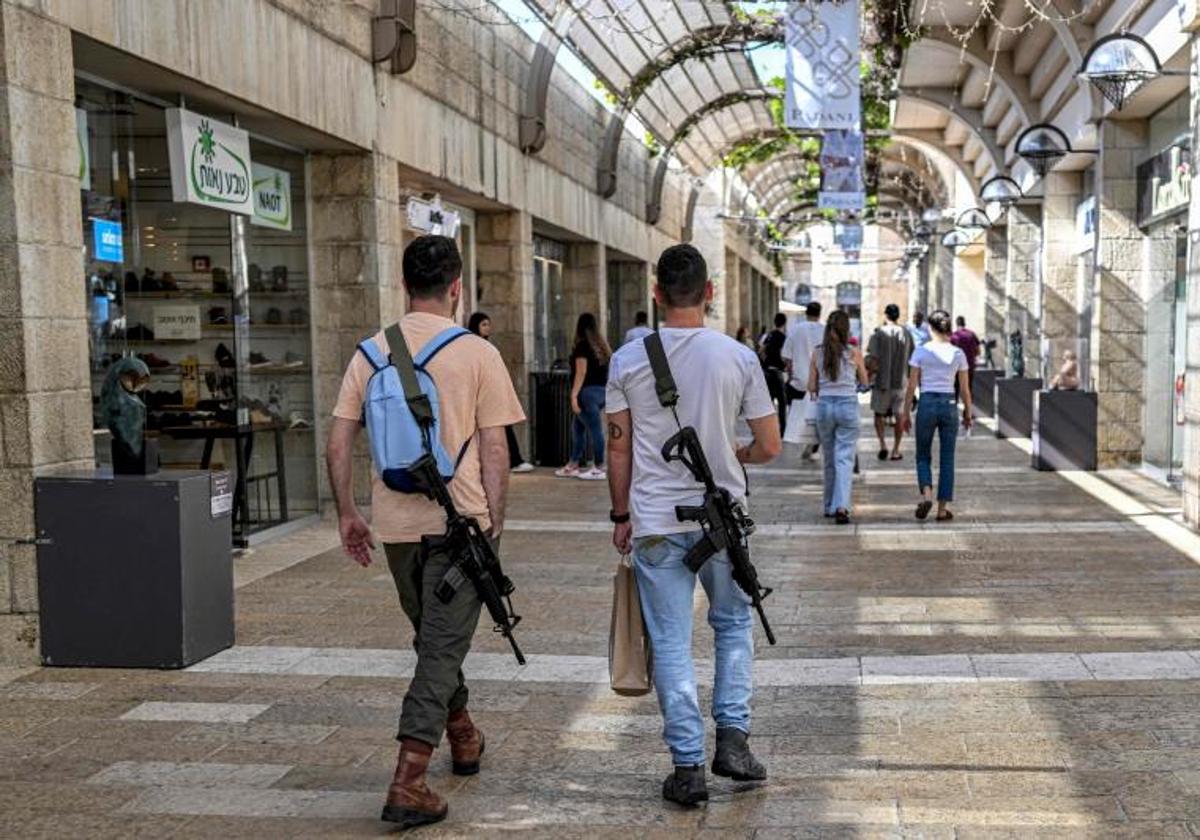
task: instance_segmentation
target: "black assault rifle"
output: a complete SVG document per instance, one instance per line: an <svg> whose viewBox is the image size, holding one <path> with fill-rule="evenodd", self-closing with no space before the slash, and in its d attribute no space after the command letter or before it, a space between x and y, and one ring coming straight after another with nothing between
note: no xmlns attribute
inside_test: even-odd
<svg viewBox="0 0 1200 840"><path fill-rule="evenodd" d="M678 521L698 522L704 533L703 538L693 546L683 561L694 574L715 554L725 550L730 561L734 581L750 598L760 620L769 644L774 645L776 641L763 607L763 601L773 590L760 584L755 566L750 559L748 538L755 531L755 525L740 502L727 490L717 485L694 428L681 426L676 411L678 393L658 332L644 339L655 380L656 390L660 403L672 411L680 430L663 445L662 456L667 462L680 461L705 489L703 504L696 506L675 506Z"/></svg>
<svg viewBox="0 0 1200 840"><path fill-rule="evenodd" d="M492 619L495 632L502 634L509 643L519 665L527 663L512 633L522 618L513 610L511 596L515 589L511 580L505 575L489 540L476 519L458 512L433 457L428 454L411 466L409 471L426 491L427 495L445 510L447 521L446 532L441 536L426 536L422 538L422 549L426 554L445 553L453 564L435 588L434 595L444 603L449 603L462 585L469 580Z"/></svg>
<svg viewBox="0 0 1200 840"><path fill-rule="evenodd" d="M449 603L463 583L469 581L494 622L494 631L502 634L509 643L519 664L525 665L526 661L513 635L513 630L522 618L514 612L511 600L515 587L503 571L490 542L476 520L457 511L432 451L431 441L434 419L431 401L419 387L411 354L397 323L385 329L392 363L397 371L408 406L423 433L425 454L407 469L417 487L444 509L447 520L446 532L441 536L422 537L422 549L426 556L435 552L445 553L453 564L435 589L435 595L442 603Z"/></svg>

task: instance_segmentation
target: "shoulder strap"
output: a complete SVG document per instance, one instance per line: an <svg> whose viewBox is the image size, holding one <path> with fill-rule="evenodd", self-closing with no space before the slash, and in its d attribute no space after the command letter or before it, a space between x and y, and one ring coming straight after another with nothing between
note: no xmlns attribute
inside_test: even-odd
<svg viewBox="0 0 1200 840"><path fill-rule="evenodd" d="M423 368L443 349L456 340L471 333L464 328L456 325L447 328L432 339L424 346L414 358L414 363L417 368Z"/></svg>
<svg viewBox="0 0 1200 840"><path fill-rule="evenodd" d="M659 332L654 332L644 338L643 341L655 379L655 388L660 404L664 407L673 408L677 405L679 397L675 381L671 372Z"/></svg>
<svg viewBox="0 0 1200 840"><path fill-rule="evenodd" d="M388 366L388 361L383 355L373 338L368 338L358 344L358 349L376 372L380 371Z"/></svg>
<svg viewBox="0 0 1200 840"><path fill-rule="evenodd" d="M427 430L434 421L432 406L427 396L421 391L410 351L398 323L394 323L385 329L385 335L389 347L391 364L396 368L404 393L406 401L414 417L422 428Z"/></svg>

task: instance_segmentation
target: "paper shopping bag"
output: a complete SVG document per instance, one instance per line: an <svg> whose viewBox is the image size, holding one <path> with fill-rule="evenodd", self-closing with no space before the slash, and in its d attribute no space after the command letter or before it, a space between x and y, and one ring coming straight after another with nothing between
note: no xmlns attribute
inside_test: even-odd
<svg viewBox="0 0 1200 840"><path fill-rule="evenodd" d="M613 691L623 696L639 696L647 694L652 688L651 674L652 662L649 640L645 630L635 574L629 556L621 557L614 578L614 592L609 644L609 661L610 681Z"/></svg>
<svg viewBox="0 0 1200 840"><path fill-rule="evenodd" d="M784 442L804 446L817 445L819 441L816 424L817 418L817 400L807 396L802 402L794 402L787 416L787 422L783 438Z"/></svg>

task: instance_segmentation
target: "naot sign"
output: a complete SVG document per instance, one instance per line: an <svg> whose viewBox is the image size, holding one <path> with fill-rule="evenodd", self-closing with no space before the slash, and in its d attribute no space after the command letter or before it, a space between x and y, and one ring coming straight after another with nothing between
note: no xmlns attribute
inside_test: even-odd
<svg viewBox="0 0 1200 840"><path fill-rule="evenodd" d="M253 162L252 166L253 180L253 215L251 219L252 224L284 230L292 230L292 211L290 173L284 170Z"/></svg>
<svg viewBox="0 0 1200 840"><path fill-rule="evenodd" d="M251 159L248 134L240 129L183 109L166 110L167 137L170 155L173 201L199 204L246 215L253 215Z"/></svg>

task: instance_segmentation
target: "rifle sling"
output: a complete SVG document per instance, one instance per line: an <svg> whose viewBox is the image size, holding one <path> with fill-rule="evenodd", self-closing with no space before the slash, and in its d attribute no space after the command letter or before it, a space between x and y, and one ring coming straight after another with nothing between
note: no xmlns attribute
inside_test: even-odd
<svg viewBox="0 0 1200 840"><path fill-rule="evenodd" d="M393 323L384 330L389 349L389 361L396 368L406 401L414 417L428 437L428 432L433 420L432 408L427 397L420 388L412 355L398 323Z"/></svg>
<svg viewBox="0 0 1200 840"><path fill-rule="evenodd" d="M679 399L677 387L669 366L659 332L653 332L643 340L655 381L656 393L660 403L665 408L675 409Z"/></svg>

